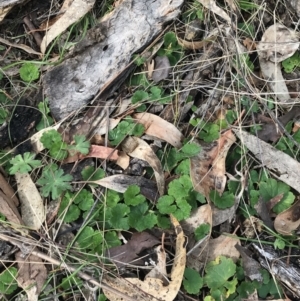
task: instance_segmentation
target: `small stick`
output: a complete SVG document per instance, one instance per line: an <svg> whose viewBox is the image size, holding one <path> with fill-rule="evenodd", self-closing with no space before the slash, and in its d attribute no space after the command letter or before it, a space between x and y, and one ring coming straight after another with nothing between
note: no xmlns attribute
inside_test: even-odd
<svg viewBox="0 0 300 301"><path fill-rule="evenodd" d="M33 24L27 16L23 18L23 20L25 24L28 27L30 34L31 32L35 40L37 45L38 45L39 48L42 42L42 38L39 32L37 32L37 30Z"/></svg>

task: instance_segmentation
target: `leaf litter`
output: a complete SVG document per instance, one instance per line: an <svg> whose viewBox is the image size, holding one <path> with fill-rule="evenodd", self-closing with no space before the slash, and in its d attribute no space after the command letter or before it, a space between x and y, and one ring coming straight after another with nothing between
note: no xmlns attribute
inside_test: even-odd
<svg viewBox="0 0 300 301"><path fill-rule="evenodd" d="M11 241L22 251L10 256L11 263L19 269L18 284L27 294L29 300L39 300L39 294L43 295L43 285L47 278L52 283L50 269L46 269L42 259L54 263L56 258L73 259L63 267L75 272L74 261L84 266L94 264L95 254L105 257L114 263L113 267L103 260L103 293L111 300L153 299L174 300L187 294L208 300L240 300L248 298L281 300L283 293L294 299L288 291L279 287L282 282L299 298L296 276L300 267L285 265L282 256L289 256L286 245L296 251L295 238L299 225L298 202L293 203L299 190L299 134L296 127L291 131L292 125L299 114L297 104L284 70L284 61L298 53L299 35L296 27L285 19L286 15L275 8L276 22L266 11L253 13L258 6L257 1L241 2L225 1L225 6L217 1L199 1L188 7L181 7L182 1L175 1L170 8L164 3L159 7L152 4L147 7L161 12L168 21L180 16L181 22L156 36L156 40L140 54L112 79L101 82L102 89L93 93L92 108L75 113L61 105L61 112L66 118L58 123L34 134L34 127L22 120L22 110L17 111L19 126L26 129L19 138L16 133L11 136L10 166L3 163L3 175L0 194L1 213L6 220L1 232L11 235ZM47 57L46 48L57 61L59 49L68 52L66 61L80 65L88 57L93 66L93 49L113 36L107 36L101 26L75 23L98 3L91 1L75 1L65 1L58 11L58 16L38 22L41 30L46 30L40 49L25 43L12 43L1 37L0 42L8 52L20 49L38 57L40 51ZM44 257L39 252L57 245L51 231L56 228L58 233L71 232L68 249L56 251L55 258ZM66 278L58 277L62 287L72 290L81 278L101 288L101 283L80 270L77 275L64 272ZM62 149L54 149L51 144L44 145L41 141L42 134L52 130L60 132ZM44 70L49 82L51 71L28 64L19 69L20 74L34 69L34 82ZM72 24L87 36L78 42L77 38L69 43L72 32L67 29ZM124 0L118 7L118 12L128 12L137 4L132 0ZM25 237L30 246L37 246L39 251L28 250L15 242L15 237ZM23 224L48 243L43 244L19 229ZM85 79L73 77L78 96L84 91ZM145 253L154 255L155 259L150 258L150 273L145 272ZM265 244L273 244L269 259L263 258ZM241 238L250 234L259 244L247 244ZM131 238L125 243L118 238L129 231ZM87 160L93 163L82 171L79 166ZM266 270L270 270L276 281L267 280ZM131 41L128 37L117 37L120 44ZM21 175L15 172L21 167L31 174ZM237 16L242 23L233 22L231 11ZM35 158L42 159L45 166L34 164ZM17 187L5 171L15 175ZM279 262L280 270L272 269L275 259ZM74 8L79 3L82 9L80 14L75 13ZM62 150L67 154L66 158L55 156ZM61 207L66 211L67 215L58 217ZM102 51L110 51L110 43L103 46ZM132 265L139 265L139 273L131 269ZM7 135L9 126L4 123L3 132ZM178 222L173 215L187 217ZM28 151L25 141L27 137L31 145ZM75 216L73 223L69 224L66 219ZM110 20L106 25L115 20L107 15L104 19ZM14 63L13 58L8 54L8 63ZM173 261L171 273L167 260ZM6 111L0 111L0 118L7 115ZM133 273L133 277L127 279L126 272ZM125 79L130 73L132 77L123 85ZM72 180L70 169L77 180ZM66 41L63 33L70 34ZM170 240L165 241L166 232ZM26 274L21 266L26 266ZM4 241L10 240L2 235Z"/></svg>

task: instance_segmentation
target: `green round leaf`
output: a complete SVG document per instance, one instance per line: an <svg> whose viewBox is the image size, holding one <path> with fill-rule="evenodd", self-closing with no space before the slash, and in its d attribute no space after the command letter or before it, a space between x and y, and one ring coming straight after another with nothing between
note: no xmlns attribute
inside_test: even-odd
<svg viewBox="0 0 300 301"><path fill-rule="evenodd" d="M40 75L39 70L37 66L31 63L25 63L20 69L19 71L21 79L26 82L30 82L38 79Z"/></svg>

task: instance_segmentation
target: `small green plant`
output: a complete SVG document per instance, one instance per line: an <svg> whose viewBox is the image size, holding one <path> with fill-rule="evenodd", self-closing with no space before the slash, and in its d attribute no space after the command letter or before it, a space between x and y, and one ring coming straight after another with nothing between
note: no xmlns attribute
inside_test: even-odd
<svg viewBox="0 0 300 301"><path fill-rule="evenodd" d="M157 215L153 212L149 211L149 206L146 200L140 193L140 188L134 184L133 186L129 186L124 195L124 203L119 203L120 199L116 198L113 200L107 200L107 202L110 202L110 206L107 208L106 213L107 221L113 229L119 229L128 230L130 227L135 229L140 232L146 229L151 229L157 222Z"/></svg>
<svg viewBox="0 0 300 301"><path fill-rule="evenodd" d="M150 89L149 93L145 91L141 90L139 90L135 91L131 99L131 102L134 104L138 103L143 101L156 102L163 104L167 104L167 103L171 102L172 98L170 95L165 95L163 91L160 87L154 86L153 85Z"/></svg>
<svg viewBox="0 0 300 301"><path fill-rule="evenodd" d="M185 22L189 22L193 20L198 19L202 21L204 20L205 12L205 10L200 2L196 1L194 1L189 5L189 9L186 10L183 14L183 20L184 18Z"/></svg>
<svg viewBox="0 0 300 301"><path fill-rule="evenodd" d="M146 62L146 58L141 56L142 55L137 54L133 56L134 62L137 66L141 66Z"/></svg>
<svg viewBox="0 0 300 301"><path fill-rule="evenodd" d="M32 154L28 152L27 152L23 154L24 155L19 154L13 158L9 161L12 166L10 167L9 172L12 175L16 174L17 172L22 173L26 173L32 171L33 169L41 166L41 161L39 160L35 160L35 154Z"/></svg>
<svg viewBox="0 0 300 301"><path fill-rule="evenodd" d="M69 152L72 156L76 153L80 153L85 155L89 153L90 144L83 135L75 135L74 138L75 144L73 145L69 145L65 142L63 140L62 135L55 130L53 130L55 129L44 132L40 140L43 143L44 147L48 149L51 157L57 160L62 160L64 159L68 156Z"/></svg>
<svg viewBox="0 0 300 301"><path fill-rule="evenodd" d="M211 227L209 224L201 224L200 226L195 229L194 234L197 241L199 241L204 238L207 234L209 234Z"/></svg>
<svg viewBox="0 0 300 301"><path fill-rule="evenodd" d="M40 140L43 144L46 149L48 149L51 157L57 160L61 160L65 159L68 155L68 147L67 143L64 142L60 133L59 134L55 129L44 132Z"/></svg>
<svg viewBox="0 0 300 301"><path fill-rule="evenodd" d="M242 34L246 36L253 37L255 36L255 26L254 28L253 24L249 23L238 23L238 27L242 33Z"/></svg>
<svg viewBox="0 0 300 301"><path fill-rule="evenodd" d="M248 12L258 8L258 5L252 1L246 0L240 0L237 2L239 7L243 10Z"/></svg>
<svg viewBox="0 0 300 301"><path fill-rule="evenodd" d="M224 209L229 208L233 206L235 201L235 197L234 197L233 193L232 193L228 191L222 192L224 193L220 196L218 192L214 190L212 190L209 195L210 199L214 204L217 208Z"/></svg>
<svg viewBox="0 0 300 301"><path fill-rule="evenodd" d="M158 152L158 156L162 158L162 162L165 170L169 172L170 172L176 167L175 173L178 174L189 174L189 158L190 158L196 155L200 152L201 148L198 144L194 143L187 143L179 150L175 148L171 148L165 155L163 152Z"/></svg>
<svg viewBox="0 0 300 301"><path fill-rule="evenodd" d="M136 124L132 118L128 117L119 123L117 127L112 130L109 131L108 135L110 142L114 147L123 141L127 135L131 135L139 137L143 134L145 129L143 125L139 124Z"/></svg>
<svg viewBox="0 0 300 301"><path fill-rule="evenodd" d="M283 61L282 60L282 65L286 73L290 73L294 71L296 68L300 66L300 54L299 52L295 52L292 56Z"/></svg>
<svg viewBox="0 0 300 301"><path fill-rule="evenodd" d="M217 259L208 263L205 268L204 285L208 287L210 291L211 296L206 297L204 300L212 300L220 301L228 298L231 294L235 293L238 281L236 277L234 277L236 273L236 265L231 258L227 258L223 256L219 256Z"/></svg>
<svg viewBox="0 0 300 301"><path fill-rule="evenodd" d="M172 214L180 221L189 217L192 207L189 203L195 196L193 193L193 187L189 176L185 175L170 182L168 190L168 195L165 195L159 198L156 206L158 210L161 214Z"/></svg>
<svg viewBox="0 0 300 301"><path fill-rule="evenodd" d="M90 143L91 142L87 141L85 136L81 135L75 135L74 138L75 144L70 146L69 146L68 150L72 153L70 154L82 153L80 154L86 155L89 153Z"/></svg>
<svg viewBox="0 0 300 301"><path fill-rule="evenodd" d="M198 119L194 119L190 120L190 123L191 125L200 129L200 133L199 133L198 137L206 142L211 142L216 140L219 138L221 129L220 126L220 125L210 122L206 122L197 118Z"/></svg>
<svg viewBox="0 0 300 301"><path fill-rule="evenodd" d="M250 173L249 189L251 198L250 201L251 207L255 208L254 207L257 203L259 197L262 197L263 201L266 202L270 201L273 198L277 196L282 194L282 199L271 209L278 214L286 210L291 206L295 199L295 195L290 191L290 187L286 184L282 182L274 180L276 179L262 177L264 178L259 178L257 171L252 170ZM258 185L258 190L257 188Z"/></svg>
<svg viewBox="0 0 300 301"><path fill-rule="evenodd" d="M16 279L17 275L17 269L14 267L10 267L3 271L0 275L0 293L2 294L6 294L8 295L12 293L18 288L18 284Z"/></svg>
<svg viewBox="0 0 300 301"><path fill-rule="evenodd" d="M181 59L183 51L182 52L182 48L178 43L177 38L174 32L169 32L164 35L164 42L162 48L156 53L160 56L167 56L172 66L176 65L177 62Z"/></svg>
<svg viewBox="0 0 300 301"><path fill-rule="evenodd" d="M24 63L20 69L19 71L21 79L26 82L31 82L38 79L40 75L39 70L39 69L35 64L31 63Z"/></svg>
<svg viewBox="0 0 300 301"><path fill-rule="evenodd" d="M54 123L53 118L49 116L50 110L48 106L48 102L47 97L42 103L41 101L38 105L38 108L42 115L42 119L38 124L36 127L37 131L39 131L45 128L50 126Z"/></svg>
<svg viewBox="0 0 300 301"><path fill-rule="evenodd" d="M81 191L75 194L72 193L68 191L65 194L60 205L58 215L63 217L63 220L67 223L69 223L75 221L80 217L81 213L83 213L82 215L83 219L92 207L94 203L93 194L85 189L82 189Z"/></svg>
<svg viewBox="0 0 300 301"><path fill-rule="evenodd" d="M72 180L72 176L68 174L64 176L64 171L61 169L55 164L50 164L44 168L42 174L40 178L37 182L37 184L42 186L41 188L41 192L42 196L47 197L51 195L51 198L54 200L58 198L63 192L67 190L71 190L72 186L71 188L70 181Z"/></svg>
<svg viewBox="0 0 300 301"><path fill-rule="evenodd" d="M199 272L195 271L196 270L190 268L186 268L184 274L183 285L185 290L190 294L199 294L200 290L203 286L203 279L199 274Z"/></svg>

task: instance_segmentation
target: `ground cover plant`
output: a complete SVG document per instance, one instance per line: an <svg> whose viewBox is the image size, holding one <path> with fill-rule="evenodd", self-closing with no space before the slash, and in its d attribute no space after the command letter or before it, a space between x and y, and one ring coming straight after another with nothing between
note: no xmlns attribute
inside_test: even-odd
<svg viewBox="0 0 300 301"><path fill-rule="evenodd" d="M56 80L53 72L68 62L79 64L90 58L92 63L94 47L101 45L101 52L110 51L110 43L124 43L124 57L132 39L121 35L114 28L119 15L135 11L136 1L96 1L91 5L82 5L81 15L75 20L70 17L77 1L31 1L14 6L9 14L0 12L3 17L0 32L0 152L0 295L3 300L201 300L209 301L234 300L298 300L300 296L298 228L300 224L299 211L300 174L299 153L300 140L299 127L299 47L298 12L291 1L253 0L241 1L183 1L178 9L165 9L171 14L162 31L130 56L130 67L113 79L99 79L100 91L96 91L89 103L82 105L71 113L63 101L58 112L52 92L48 94L49 79ZM74 71L70 79L75 85L74 97L88 92ZM85 75L87 82L97 77L96 73ZM58 79L56 93L63 93ZM152 7L152 2L143 8Z"/></svg>

